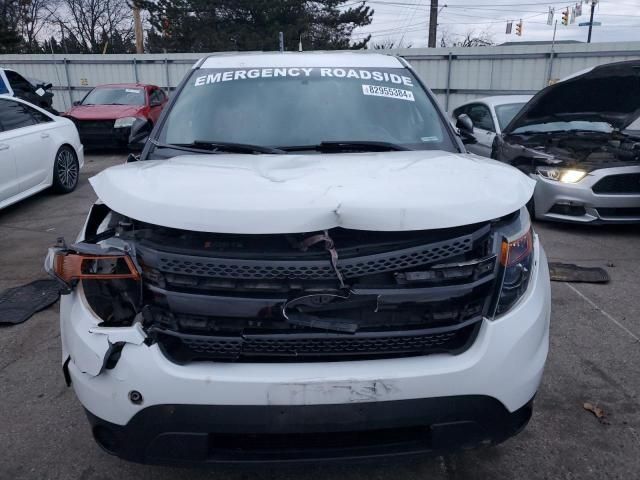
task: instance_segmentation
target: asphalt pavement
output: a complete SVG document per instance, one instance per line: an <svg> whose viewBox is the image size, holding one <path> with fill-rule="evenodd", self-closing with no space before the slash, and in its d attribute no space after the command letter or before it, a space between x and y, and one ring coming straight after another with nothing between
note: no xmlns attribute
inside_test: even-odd
<svg viewBox="0 0 640 480"><path fill-rule="evenodd" d="M640 478L640 226L608 227L582 227L537 222L536 227L550 260L604 267L612 279L608 285L554 283L550 354L543 382L535 402L534 415L528 427L520 435L499 446L454 454L401 461L295 467L189 469L135 465L105 454L93 441L84 413L72 390L65 385L60 366L61 354L57 304L18 326L0 327L0 480L42 479L83 480L280 479L402 480L425 479L627 479ZM41 264L47 248L63 235L68 241L75 238L95 197L87 179L102 169L124 161L124 155L89 155L77 191L63 197L46 191L0 212L0 290L45 277ZM607 415L601 420L583 407L585 401L598 406Z"/></svg>

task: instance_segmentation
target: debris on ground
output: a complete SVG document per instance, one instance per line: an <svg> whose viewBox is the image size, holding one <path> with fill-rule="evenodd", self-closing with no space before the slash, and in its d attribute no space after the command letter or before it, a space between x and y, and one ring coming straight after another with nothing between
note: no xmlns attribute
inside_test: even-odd
<svg viewBox="0 0 640 480"><path fill-rule="evenodd" d="M583 267L573 264L554 262L549 262L550 277L552 281L569 282L596 283L608 283L610 279L608 273L603 268L597 267Z"/></svg>
<svg viewBox="0 0 640 480"><path fill-rule="evenodd" d="M58 300L60 293L60 285L56 280L50 279L41 279L22 286L14 287L0 292L0 325L11 324L18 324L27 320L36 313L50 306Z"/></svg>
<svg viewBox="0 0 640 480"><path fill-rule="evenodd" d="M600 423L605 424L609 424L606 418L606 414L603 409L596 404L593 404L589 402L585 402L583 405L584 409L592 413L597 418Z"/></svg>

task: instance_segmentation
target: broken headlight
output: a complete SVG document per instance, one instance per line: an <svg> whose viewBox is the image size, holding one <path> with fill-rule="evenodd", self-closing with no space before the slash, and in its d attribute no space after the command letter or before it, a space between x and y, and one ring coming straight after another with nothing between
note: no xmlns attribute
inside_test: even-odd
<svg viewBox="0 0 640 480"><path fill-rule="evenodd" d="M525 234L512 241L504 240L502 244L500 261L504 271L503 279L495 314L498 315L507 311L514 306L521 296L526 292L529 282L533 265L534 252L533 245L533 234L530 226Z"/></svg>
<svg viewBox="0 0 640 480"><path fill-rule="evenodd" d="M124 118L119 118L115 120L114 124L114 128L121 128L132 127L134 123L138 120L137 117L122 117Z"/></svg>
<svg viewBox="0 0 640 480"><path fill-rule="evenodd" d="M550 167L537 167L537 173L543 177L552 180L558 181L564 183L577 183L585 177L587 173L583 170L571 169L565 169Z"/></svg>
<svg viewBox="0 0 640 480"><path fill-rule="evenodd" d="M139 281L140 275L131 259L127 254L117 255L93 255L77 253L58 247L50 248L45 261L45 271L70 288L79 280L118 280L129 279Z"/></svg>

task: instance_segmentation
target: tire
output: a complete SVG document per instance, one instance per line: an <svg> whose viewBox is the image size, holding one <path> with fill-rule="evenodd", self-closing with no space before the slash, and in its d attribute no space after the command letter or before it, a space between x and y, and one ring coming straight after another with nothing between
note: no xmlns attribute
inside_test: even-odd
<svg viewBox="0 0 640 480"><path fill-rule="evenodd" d="M53 190L58 193L69 193L75 190L79 181L79 164L74 150L68 146L62 146L56 154L54 163L53 180Z"/></svg>

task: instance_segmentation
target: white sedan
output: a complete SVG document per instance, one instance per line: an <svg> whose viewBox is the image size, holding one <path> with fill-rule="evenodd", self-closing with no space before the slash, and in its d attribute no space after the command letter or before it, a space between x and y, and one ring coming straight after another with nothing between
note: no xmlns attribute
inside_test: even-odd
<svg viewBox="0 0 640 480"><path fill-rule="evenodd" d="M69 119L59 117L20 99L5 95L0 95L0 209L23 199L49 187L60 193L68 193L74 190L78 183L80 170L84 162L83 148L76 127Z"/></svg>
<svg viewBox="0 0 640 480"><path fill-rule="evenodd" d="M474 133L477 143L465 145L469 151L483 156L490 157L492 145L495 135L500 133L522 108L532 97L531 95L503 95L480 98L464 104L453 110L453 121L456 125L457 118L462 114L468 115L473 122L474 129Z"/></svg>

